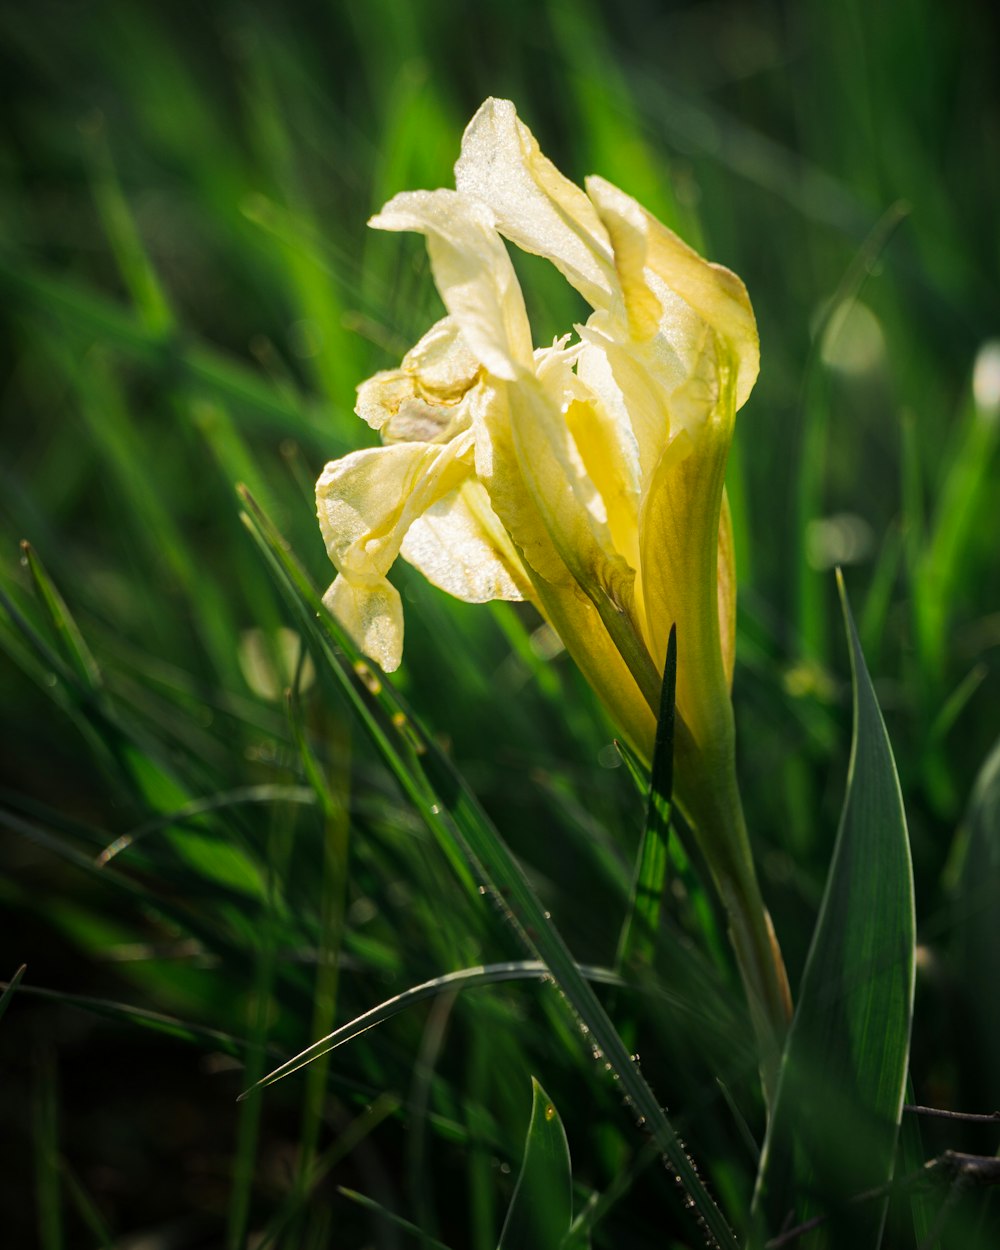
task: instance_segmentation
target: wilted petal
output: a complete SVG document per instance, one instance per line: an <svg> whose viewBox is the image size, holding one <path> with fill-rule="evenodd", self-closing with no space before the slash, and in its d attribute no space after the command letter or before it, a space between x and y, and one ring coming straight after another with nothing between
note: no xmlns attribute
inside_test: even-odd
<svg viewBox="0 0 1000 1250"><path fill-rule="evenodd" d="M381 431L384 441L440 441L451 436L466 423L462 401L477 381L481 366L465 343L453 318L446 317L435 324L404 357L398 369L379 372L359 386L355 411L371 428Z"/></svg>
<svg viewBox="0 0 1000 1250"><path fill-rule="evenodd" d="M402 545L401 555L434 585L465 602L482 603L497 599L519 601L530 595L530 581L503 527L493 511L486 491L479 482L471 478L441 498L412 523Z"/></svg>
<svg viewBox="0 0 1000 1250"><path fill-rule="evenodd" d="M364 655L373 660L387 673L397 670L401 660L403 641L403 616L400 596L394 587L385 579L372 583L358 583L341 574L337 577L324 596L323 603L341 624Z"/></svg>
<svg viewBox="0 0 1000 1250"><path fill-rule="evenodd" d="M446 444L402 443L357 451L327 465L317 483L317 508L320 525L329 556L338 569L355 581L379 582L385 576L396 557L410 524L439 498L470 473L470 467L461 457L471 454L471 435L464 435Z"/></svg>
<svg viewBox="0 0 1000 1250"><path fill-rule="evenodd" d="M607 307L613 302L617 288L608 235L586 194L568 179L542 154L532 133L518 118L513 103L502 99L488 99L475 115L463 135L461 155L454 169L458 191L481 199L493 210L500 233L524 250L548 258L594 308Z"/></svg>
<svg viewBox="0 0 1000 1250"><path fill-rule="evenodd" d="M479 361L495 376L512 380L520 369L530 369L532 355L531 336L521 291L507 251L495 230L492 214L485 204L450 190L405 192L396 196L368 223L376 228L394 231L410 230L424 233L435 282L446 307L459 326L463 338Z"/></svg>

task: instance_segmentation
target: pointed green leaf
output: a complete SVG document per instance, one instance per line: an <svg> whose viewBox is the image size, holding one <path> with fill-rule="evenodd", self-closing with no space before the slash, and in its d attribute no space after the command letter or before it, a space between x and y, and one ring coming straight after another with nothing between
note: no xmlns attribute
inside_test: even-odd
<svg viewBox="0 0 1000 1250"><path fill-rule="evenodd" d="M572 1184L570 1155L565 1132L557 1110L538 1081L532 1077L533 1098L531 1115L520 1172L498 1245L498 1250L555 1250L569 1231L572 1220Z"/></svg>
<svg viewBox="0 0 1000 1250"><path fill-rule="evenodd" d="M828 1216L832 1244L862 1248L878 1246L885 1214L885 1201L847 1202L890 1181L907 1072L914 983L914 911L912 873L905 817L892 752L841 581L841 595L852 660L855 726L846 796L826 888L800 988L798 1006L786 1046L774 1110L768 1129L754 1201L755 1231L760 1240L818 1214Z"/></svg>

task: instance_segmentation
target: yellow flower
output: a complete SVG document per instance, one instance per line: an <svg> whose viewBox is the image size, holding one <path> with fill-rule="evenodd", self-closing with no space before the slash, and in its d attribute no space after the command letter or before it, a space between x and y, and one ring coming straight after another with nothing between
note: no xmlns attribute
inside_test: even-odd
<svg viewBox="0 0 1000 1250"><path fill-rule="evenodd" d="M723 479L735 416L758 375L758 336L746 289L734 273L704 260L623 191L595 176L582 189L566 179L544 155L509 101L490 99L481 107L464 132L455 188L397 194L369 224L381 229L424 233L435 283L448 313L405 357L399 369L378 374L359 388L357 413L382 434L384 446L353 453L326 466L317 486L318 512L328 552L339 573L325 600L365 653L388 671L400 663L403 629L400 600L385 576L399 553L441 588L467 601L528 598L546 616L633 746L649 761L669 631L677 624L678 797L693 819L734 924L734 941L753 1001L775 1028L782 986L766 984L769 972L745 967L772 958L735 786L731 685L735 634L735 571ZM504 240L550 261L593 309L587 320L550 346L535 349L522 295ZM735 932L749 906L748 934Z"/></svg>
<svg viewBox="0 0 1000 1250"><path fill-rule="evenodd" d="M399 598L385 576L398 553L447 591L468 601L531 598L551 622L631 740L648 757L669 626L676 622L683 654L677 687L679 713L698 744L711 743L728 708L733 651L734 578L722 479L735 412L750 391L758 366L756 326L744 287L731 272L706 262L623 192L595 177L584 192L561 175L545 157L509 101L487 100L468 126L456 170L456 189L398 194L371 222L376 228L424 232L436 283L448 313L393 370L379 374L359 388L357 412L383 435L384 447L354 453L327 466L318 484L319 515L327 547L339 574L326 600L365 652L389 672L400 663L403 624ZM552 262L595 310L586 323L547 349L534 350L522 295L501 237Z"/></svg>

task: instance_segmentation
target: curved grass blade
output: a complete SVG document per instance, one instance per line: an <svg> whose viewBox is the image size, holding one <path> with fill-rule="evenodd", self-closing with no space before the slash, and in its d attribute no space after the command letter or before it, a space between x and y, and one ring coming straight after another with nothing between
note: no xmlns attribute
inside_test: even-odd
<svg viewBox="0 0 1000 1250"><path fill-rule="evenodd" d="M498 1245L498 1250L552 1250L562 1243L572 1225L572 1178L570 1153L564 1128L556 1108L538 1081L532 1076L532 1108L521 1167Z"/></svg>
<svg viewBox="0 0 1000 1250"><path fill-rule="evenodd" d="M446 1244L427 1234L413 1223L390 1211L370 1197L343 1186L338 1186L337 1191L340 1195L371 1211L401 1230L408 1233L418 1240L420 1244L434 1250L451 1250Z"/></svg>
<svg viewBox="0 0 1000 1250"><path fill-rule="evenodd" d="M672 800L676 675L676 625L671 628L668 642L656 735L645 825L638 855L629 906L620 936L616 957L616 967L621 970L652 966L667 870L669 829Z"/></svg>
<svg viewBox="0 0 1000 1250"><path fill-rule="evenodd" d="M430 979L392 997L333 1031L275 1069L240 1096L241 1101L256 1090L264 1088L292 1074L416 1003L461 988L530 979L544 980L550 976L547 966L540 960L526 961L507 961L462 969ZM625 984L613 971L597 967L581 967L580 972L592 981L619 986Z"/></svg>
<svg viewBox="0 0 1000 1250"><path fill-rule="evenodd" d="M905 816L891 749L841 580L839 584L852 662L855 725L846 795L826 888L802 980L797 1009L785 1048L776 1101L766 1137L754 1200L755 1237L777 1234L789 1217L794 1225L819 1213L829 1217L831 1244L874 1248L880 1241L887 1203L849 1203L852 1196L885 1187L890 1181L907 1074L914 985L914 909L912 871Z"/></svg>
<svg viewBox="0 0 1000 1250"><path fill-rule="evenodd" d="M618 1074L621 1092L640 1128L653 1137L667 1166L689 1199L704 1238L712 1245L735 1247L737 1241L654 1093L632 1059L628 1048L579 968L515 857L433 737L423 729L387 680L377 676L356 655L355 649L322 602L280 534L243 488L240 493L248 508L243 518L284 594L299 618L305 636L312 641L375 744L463 884L475 895L489 895L531 955L545 963L566 1007L594 1056L610 1075Z"/></svg>
<svg viewBox="0 0 1000 1250"><path fill-rule="evenodd" d="M21 964L14 974L10 981L3 986L2 996L0 994L0 1018L1 1020L9 1007L15 993L27 970L27 964Z"/></svg>

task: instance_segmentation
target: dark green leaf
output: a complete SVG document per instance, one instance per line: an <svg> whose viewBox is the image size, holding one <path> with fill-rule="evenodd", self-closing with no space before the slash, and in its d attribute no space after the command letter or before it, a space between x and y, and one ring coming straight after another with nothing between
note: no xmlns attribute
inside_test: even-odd
<svg viewBox="0 0 1000 1250"><path fill-rule="evenodd" d="M912 873L905 817L891 749L841 581L841 594L852 660L855 729L846 795L826 888L800 989L798 1006L786 1046L776 1100L765 1143L754 1203L755 1233L761 1239L818 1214L827 1216L832 1246L877 1247L884 1219L885 1201L849 1202L863 1193L886 1185L890 1181L907 1072L914 982L914 911Z"/></svg>

